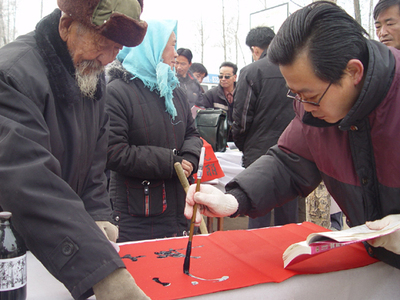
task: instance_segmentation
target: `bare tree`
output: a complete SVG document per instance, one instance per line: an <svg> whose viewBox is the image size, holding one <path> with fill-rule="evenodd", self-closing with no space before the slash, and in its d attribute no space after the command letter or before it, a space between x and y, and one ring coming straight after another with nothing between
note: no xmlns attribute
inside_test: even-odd
<svg viewBox="0 0 400 300"><path fill-rule="evenodd" d="M266 0L260 0L260 1L262 4L264 9L268 8L267 7L267 5Z"/></svg>
<svg viewBox="0 0 400 300"><path fill-rule="evenodd" d="M3 0L0 0L0 46L6 44L5 33L5 24L3 16Z"/></svg>
<svg viewBox="0 0 400 300"><path fill-rule="evenodd" d="M359 0L353 0L354 5L354 9L355 19L361 26L362 24L361 19L361 15L360 4Z"/></svg>
<svg viewBox="0 0 400 300"><path fill-rule="evenodd" d="M238 36L240 21L240 5L239 0L237 0L237 16L236 29L234 33L235 44L236 60L236 64L238 64L238 48L240 43L239 40Z"/></svg>
<svg viewBox="0 0 400 300"><path fill-rule="evenodd" d="M223 41L224 59L225 62L226 60L227 55L226 53L227 47L226 36L225 19L225 11L224 0L222 0L222 25Z"/></svg>
<svg viewBox="0 0 400 300"><path fill-rule="evenodd" d="M196 50L196 52L200 53L200 62L204 64L204 60L205 46L207 42L208 38L208 36L206 36L206 32L202 17L201 17L199 22L196 22L195 27L197 27L197 31L195 33L196 38L193 46Z"/></svg>
<svg viewBox="0 0 400 300"><path fill-rule="evenodd" d="M4 45L15 39L16 31L15 21L16 17L16 0L0 0L0 46Z"/></svg>
<svg viewBox="0 0 400 300"><path fill-rule="evenodd" d="M373 14L374 5L373 4L374 1L372 0L370 0L369 11L369 19L368 28L368 32L371 38L374 36L375 30Z"/></svg>

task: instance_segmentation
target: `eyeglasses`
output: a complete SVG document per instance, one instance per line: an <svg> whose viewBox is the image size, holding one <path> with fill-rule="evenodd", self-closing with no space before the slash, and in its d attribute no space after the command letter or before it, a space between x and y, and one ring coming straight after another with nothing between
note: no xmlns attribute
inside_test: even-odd
<svg viewBox="0 0 400 300"><path fill-rule="evenodd" d="M322 99L328 90L332 83L331 81L328 86L322 95L317 102L309 101L301 98L299 94L297 93L293 93L289 88L287 95L288 98L291 98L301 103L306 103L317 106L320 106L320 103Z"/></svg>
<svg viewBox="0 0 400 300"><path fill-rule="evenodd" d="M226 78L224 79L229 79L234 75L219 75L218 78L221 79Z"/></svg>

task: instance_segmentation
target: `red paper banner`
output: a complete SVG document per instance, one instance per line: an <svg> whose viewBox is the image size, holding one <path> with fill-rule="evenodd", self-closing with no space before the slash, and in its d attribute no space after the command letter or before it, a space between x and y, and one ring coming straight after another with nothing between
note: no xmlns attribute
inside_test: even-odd
<svg viewBox="0 0 400 300"><path fill-rule="evenodd" d="M203 142L203 146L205 147L205 154L203 172L203 176L200 182L204 182L219 178L226 176L225 175L221 167L217 158L216 157L211 145L206 141L202 138L201 138ZM196 181L197 178L197 174L193 174L195 175L193 176Z"/></svg>
<svg viewBox="0 0 400 300"><path fill-rule="evenodd" d="M267 282L280 282L298 274L314 274L330 272L366 266L377 261L369 256L361 243L338 248L312 257L295 265L289 269L284 269L282 255L285 249L293 243L305 240L309 233L327 231L323 227L306 222L300 225L291 224L280 227L275 227L252 230L218 231L208 235L194 235L193 240L190 264L190 274L206 279L214 279L229 276L228 280L220 281L204 281L193 278L183 273L183 266L188 238L174 238L121 245L119 254L123 259L128 270L145 293L154 300L177 299L244 287Z"/></svg>

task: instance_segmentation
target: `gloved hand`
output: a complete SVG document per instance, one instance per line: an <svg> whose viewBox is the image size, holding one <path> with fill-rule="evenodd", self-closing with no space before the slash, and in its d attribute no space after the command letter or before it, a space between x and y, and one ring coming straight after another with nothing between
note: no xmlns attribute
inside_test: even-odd
<svg viewBox="0 0 400 300"><path fill-rule="evenodd" d="M382 247L396 254L400 255L400 229L390 234L366 241L372 246L375 247ZM400 219L400 213L395 215L389 215L380 220L375 221L371 222L366 222L367 227L374 230L379 230L384 228L389 225L393 222L398 222Z"/></svg>
<svg viewBox="0 0 400 300"><path fill-rule="evenodd" d="M185 210L184 213L187 219L191 219L193 212L193 207L195 203L199 204L196 214L195 225L200 227L201 219L201 214L210 217L222 217L229 216L233 214L237 211L238 207L238 202L235 197L229 194L225 194L218 189L210 185L206 184L201 184L199 192L195 193L196 185L194 184L189 187L188 193L187 191Z"/></svg>
<svg viewBox="0 0 400 300"><path fill-rule="evenodd" d="M130 299L139 300L149 300L150 298L136 285L135 281L129 272L125 268L121 268L116 270L108 276L93 286L93 290L97 300L126 300Z"/></svg>
<svg viewBox="0 0 400 300"><path fill-rule="evenodd" d="M103 232L107 238L111 241L115 243L118 237L118 228L114 225L111 223L107 221L96 221L96 223Z"/></svg>

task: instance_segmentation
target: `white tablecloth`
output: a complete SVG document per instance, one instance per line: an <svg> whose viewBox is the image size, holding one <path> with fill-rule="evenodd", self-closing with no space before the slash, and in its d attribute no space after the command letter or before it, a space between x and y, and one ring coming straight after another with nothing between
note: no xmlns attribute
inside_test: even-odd
<svg viewBox="0 0 400 300"><path fill-rule="evenodd" d="M314 275L299 275L291 278L280 283L266 283L239 289L231 290L205 295L189 298L195 300L223 300L264 299L285 300L294 299L298 300L307 299L307 300L336 299L340 300L349 299L356 300L361 299L376 300L400 299L400 270L381 262L379 262L365 267L343 271ZM27 287L28 293L27 300L71 300L73 299L66 288L50 274L36 258L28 251L28 283ZM88 299L95 299L94 296Z"/></svg>
<svg viewBox="0 0 400 300"><path fill-rule="evenodd" d="M215 152L215 155L218 160L221 167L225 175L224 177L213 180L205 183L214 185L222 191L225 192L225 185L244 169L242 166L242 153L235 147L233 143L227 143L230 147L224 152Z"/></svg>

